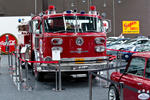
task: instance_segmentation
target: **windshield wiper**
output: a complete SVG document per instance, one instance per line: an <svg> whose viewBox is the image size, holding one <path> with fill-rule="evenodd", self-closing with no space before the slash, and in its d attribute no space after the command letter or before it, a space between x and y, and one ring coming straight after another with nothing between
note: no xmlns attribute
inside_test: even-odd
<svg viewBox="0 0 150 100"><path fill-rule="evenodd" d="M96 30L88 30L85 32L99 32Z"/></svg>
<svg viewBox="0 0 150 100"><path fill-rule="evenodd" d="M54 31L54 33L60 33L67 32L67 30L61 30L57 31Z"/></svg>
<svg viewBox="0 0 150 100"><path fill-rule="evenodd" d="M66 33L67 32L72 33L76 32L73 30L58 30L60 31L56 31L52 33L61 33L65 32Z"/></svg>

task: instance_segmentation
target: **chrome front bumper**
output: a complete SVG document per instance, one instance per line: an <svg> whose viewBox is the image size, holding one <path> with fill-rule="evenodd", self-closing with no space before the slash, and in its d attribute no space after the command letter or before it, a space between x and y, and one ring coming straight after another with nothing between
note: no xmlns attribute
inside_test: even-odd
<svg viewBox="0 0 150 100"><path fill-rule="evenodd" d="M55 72L59 70L59 67L61 70L62 72L66 72L77 71L87 71L94 70L92 71L96 70L94 71L99 70L105 67L107 63L98 63L96 64L60 64L60 68L58 65L54 64L56 65L44 66L40 66L38 69L38 71L45 72Z"/></svg>
<svg viewBox="0 0 150 100"><path fill-rule="evenodd" d="M85 58L87 59L83 58L88 61L86 62L82 61L80 62L76 62L75 63L74 58L69 59L65 59L64 61L64 58L61 62L63 63L57 64L44 64L44 63L39 66L38 65L37 71L42 72L55 72L59 70L59 68L60 68L62 72L70 72L83 71L81 72L85 71L89 71L94 70L92 71L100 70L106 67L107 63L106 58L104 60L104 56L103 58L101 57L97 58L99 57L97 57L93 59ZM97 61L96 59L101 59L101 61Z"/></svg>

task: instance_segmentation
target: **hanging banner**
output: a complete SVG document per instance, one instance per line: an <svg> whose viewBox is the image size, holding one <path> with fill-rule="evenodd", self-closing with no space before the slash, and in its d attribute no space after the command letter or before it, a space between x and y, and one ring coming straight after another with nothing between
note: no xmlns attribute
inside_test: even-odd
<svg viewBox="0 0 150 100"><path fill-rule="evenodd" d="M4 35L0 36L0 46L2 53L8 54L8 52L14 52L15 50L15 45L17 44L17 40L15 36L9 33L5 33L7 34L2 34Z"/></svg>
<svg viewBox="0 0 150 100"><path fill-rule="evenodd" d="M123 32L121 33L126 34L139 34L140 32L140 27L139 29L140 25L139 27L139 21L122 21L122 24Z"/></svg>

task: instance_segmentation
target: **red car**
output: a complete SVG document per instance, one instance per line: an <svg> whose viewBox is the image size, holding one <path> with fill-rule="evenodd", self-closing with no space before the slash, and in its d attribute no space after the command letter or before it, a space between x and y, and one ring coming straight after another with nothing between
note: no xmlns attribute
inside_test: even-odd
<svg viewBox="0 0 150 100"><path fill-rule="evenodd" d="M113 72L111 75L111 80L117 82L123 82L124 84L125 85L136 89L137 90L141 91L145 93L147 97L147 99L144 99L145 100L150 100L149 96L150 86L150 52L145 52L143 53L139 53L133 54L131 59L129 61L124 71L124 73L117 72ZM140 93L136 92L133 91L127 88L123 88L123 100L143 100L143 99L139 99L140 95ZM108 97L109 100L118 100L120 99L119 94L120 96L119 87L112 83L111 83L109 88Z"/></svg>

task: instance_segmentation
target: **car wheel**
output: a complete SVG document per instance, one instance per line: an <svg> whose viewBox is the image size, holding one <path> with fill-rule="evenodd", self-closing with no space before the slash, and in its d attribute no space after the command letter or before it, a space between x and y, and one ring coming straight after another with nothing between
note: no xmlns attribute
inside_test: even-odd
<svg viewBox="0 0 150 100"><path fill-rule="evenodd" d="M108 94L108 100L119 100L119 94L116 88L114 87L116 86L110 86Z"/></svg>

